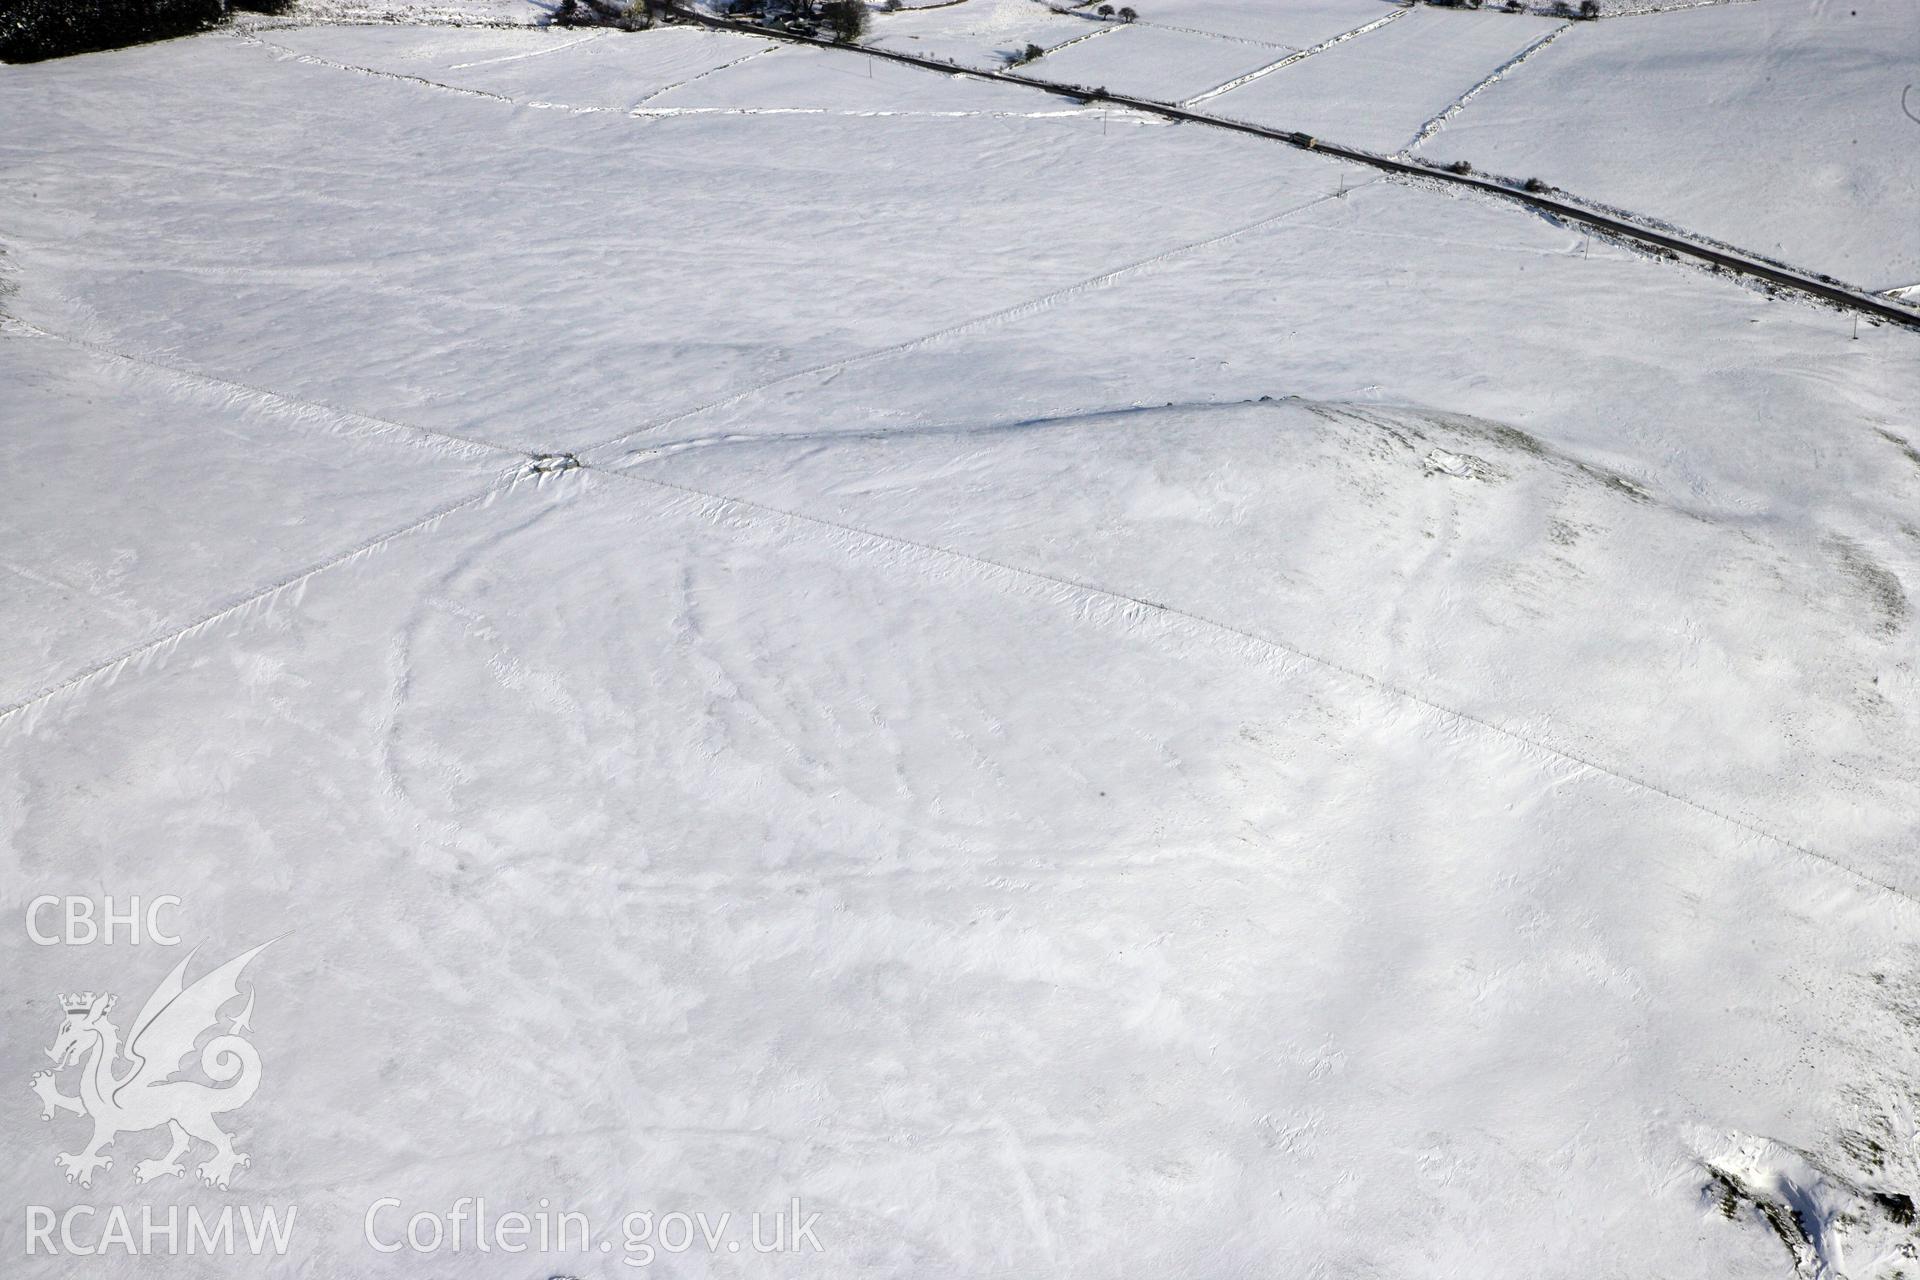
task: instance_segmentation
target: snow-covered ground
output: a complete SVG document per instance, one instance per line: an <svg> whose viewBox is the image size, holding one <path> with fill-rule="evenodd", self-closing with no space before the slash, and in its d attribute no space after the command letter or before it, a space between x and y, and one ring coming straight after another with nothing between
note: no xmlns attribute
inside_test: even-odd
<svg viewBox="0 0 1920 1280"><path fill-rule="evenodd" d="M1292 0L1275 4L1247 4L1232 0L1156 0L1144 6L1135 6L1145 24L1156 27L1170 27L1292 49L1314 46L1390 14L1393 8L1376 0Z"/></svg>
<svg viewBox="0 0 1920 1280"><path fill-rule="evenodd" d="M1140 96L1159 101L1176 101L1237 78L1273 61L1278 51L1190 32L1133 24L1098 27L1094 34L1068 44L1025 67L1025 73L1054 82L1087 87L1104 85L1111 80L1123 83Z"/></svg>
<svg viewBox="0 0 1920 1280"><path fill-rule="evenodd" d="M1909 0L1765 0L1582 25L1475 98L1420 154L1521 176L1538 176L1572 191L1879 290L1920 283L1920 89L1920 15Z"/></svg>
<svg viewBox="0 0 1920 1280"><path fill-rule="evenodd" d="M536 33L481 28L453 31L407 26L371 29L348 26L318 26L257 32L252 38L272 52L295 55L321 66L364 68L374 74L417 78L442 87L467 90L557 110L628 112L645 106L658 97L744 59L775 52L775 43L689 28L665 29L639 47L616 31L547 29Z"/></svg>
<svg viewBox="0 0 1920 1280"><path fill-rule="evenodd" d="M1396 20L1215 97L1205 104L1211 114L1298 130L1389 154L1407 146L1425 122L1442 112L1494 68L1507 63L1553 32L1560 23L1554 19L1480 11L1454 12L1423 7L1410 10Z"/></svg>
<svg viewBox="0 0 1920 1280"><path fill-rule="evenodd" d="M873 13L867 44L976 67L998 67L1033 43L1049 48L1108 29L1086 18L1055 12L1034 0L964 0L962 4L903 8L899 11Z"/></svg>
<svg viewBox="0 0 1920 1280"><path fill-rule="evenodd" d="M8 1275L219 1276L1847 1276L1910 1273L1920 1172L1920 652L1920 340L1465 196L1247 137L752 36L276 23L0 73L0 408L15 438L0 537L0 854L8 912L2 1249ZM196 972L278 936L248 970L260 1091L222 1122L251 1159L225 1187L134 1175L165 1131L124 1132L84 1188L62 1177L88 1126L29 1093L73 991L115 991L119 1030L192 946ZM1302 128L1391 149L1558 23L1418 9L1219 95L1208 110L1316 83ZM1190 96L1397 11L1381 5L1301 5L1324 23L1174 3L1029 67L1099 52L1108 85ZM33 1253L32 1210L298 1207L284 1256ZM385 1252L415 1211L445 1216L467 1196L502 1212L578 1211L596 1231L585 1250ZM167 917L182 945L36 945L22 922L46 895L181 900ZM911 24L986 64L1065 18L1031 2L874 15L886 44ZM1448 117L1419 150L1436 155L1552 56L1767 5L1580 23ZM798 1201L813 1230L779 1254L621 1231L627 1213L769 1215ZM1849 228L1809 249L1856 255L1900 240ZM1271 43L1195 53L1203 28Z"/></svg>

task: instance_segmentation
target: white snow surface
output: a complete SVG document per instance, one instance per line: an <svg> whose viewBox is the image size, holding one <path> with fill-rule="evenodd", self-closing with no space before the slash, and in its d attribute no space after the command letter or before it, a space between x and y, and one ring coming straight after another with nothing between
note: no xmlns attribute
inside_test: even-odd
<svg viewBox="0 0 1920 1280"><path fill-rule="evenodd" d="M1920 15L1908 0L1768 0L1583 24L1482 94L1420 153L1519 176L1536 176L1575 192L1877 290L1920 282L1920 81Z"/></svg>
<svg viewBox="0 0 1920 1280"><path fill-rule="evenodd" d="M1391 12L1391 7L1376 0L1290 0L1273 4L1250 4L1232 0L1158 0L1145 6L1135 6L1145 24L1157 27L1173 27L1241 40L1297 49L1316 45L1373 21Z"/></svg>
<svg viewBox="0 0 1920 1280"><path fill-rule="evenodd" d="M1517 55L1560 25L1552 19L1487 11L1447 11L1421 7L1381 26L1224 94L1206 103L1211 114L1306 132L1378 152L1393 153L1407 146L1423 123L1444 109L1490 70Z"/></svg>
<svg viewBox="0 0 1920 1280"><path fill-rule="evenodd" d="M279 23L0 72L0 410L14 437L0 539L0 865L12 920L39 894L175 896L182 946L40 946L8 928L2 1251L23 1277L1069 1276L1892 1277L1913 1265L1898 1198L1920 1196L1920 652L1920 338L1579 234L1518 210L1226 132L1080 108L1042 92L688 29L633 34ZM31 1096L69 990L115 990L127 1015L192 946L208 966L277 936L251 969L261 1089L227 1124L251 1160L227 1188L133 1175L165 1134L124 1133L87 1189L54 1165L87 1131ZM1418 10L1233 91L1326 136L1395 147L1554 22ZM29 1256L25 1206L299 1207L285 1256ZM444 1214L463 1197L587 1214L610 1251L379 1253L362 1236L371 1204ZM627 1212L771 1213L797 1200L818 1217L819 1252L685 1251L633 1267L617 1226ZM1163 23L1088 40L1141 84L1191 95L1237 66L1160 59L1233 6L1168 3ZM978 53L1064 18L1037 4L971 1L875 21ZM1759 4L1577 24L1539 56L1747 13ZM1388 10L1321 3L1315 29L1249 37L1305 49ZM1807 252L1856 262L1899 239L1839 228ZM1437 154L1520 76L1473 96L1421 150Z"/></svg>
<svg viewBox="0 0 1920 1280"><path fill-rule="evenodd" d="M1087 87L1124 83L1130 91L1153 100L1180 100L1224 83L1272 62L1281 51L1181 30L1171 30L1135 23L1096 28L1096 34L1075 42L1024 67L1023 73L1051 81Z"/></svg>
<svg viewBox="0 0 1920 1280"><path fill-rule="evenodd" d="M964 0L959 4L905 7L901 11L872 13L867 44L975 67L997 67L1032 43L1050 48L1109 29L1087 17L1057 12L1035 0Z"/></svg>

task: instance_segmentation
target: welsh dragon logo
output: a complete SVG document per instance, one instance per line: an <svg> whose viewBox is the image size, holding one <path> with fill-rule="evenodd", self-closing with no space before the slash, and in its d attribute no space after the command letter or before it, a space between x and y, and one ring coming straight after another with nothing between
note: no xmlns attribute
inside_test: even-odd
<svg viewBox="0 0 1920 1280"><path fill-rule="evenodd" d="M250 1157L238 1152L213 1117L245 1106L259 1085L261 1069L258 1052L241 1034L250 1029L254 992L249 984L245 1007L229 1019L226 1030L207 1041L198 1056L199 1067L215 1086L179 1076L182 1062L205 1033L219 1030L220 1010L241 994L237 982L244 967L272 942L258 945L185 986L184 976L193 954L180 962L147 999L122 1045L117 1027L108 1019L116 997L91 992L63 997L64 1020L48 1054L57 1066L35 1074L31 1086L43 1103L43 1120L51 1120L57 1110L93 1119L92 1139L80 1153L55 1156L70 1182L89 1187L96 1169L112 1167L113 1160L100 1154L121 1134L167 1126L173 1143L163 1158L139 1160L133 1169L138 1182L184 1174L183 1158L196 1140L212 1145L214 1151L196 1170L203 1181L225 1189L236 1167L250 1164ZM61 1094L54 1076L79 1063L79 1095Z"/></svg>

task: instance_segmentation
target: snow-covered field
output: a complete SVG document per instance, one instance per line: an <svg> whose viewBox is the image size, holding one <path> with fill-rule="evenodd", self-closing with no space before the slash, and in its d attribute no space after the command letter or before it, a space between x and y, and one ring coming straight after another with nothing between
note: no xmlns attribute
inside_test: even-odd
<svg viewBox="0 0 1920 1280"><path fill-rule="evenodd" d="M960 5L944 4L876 13L871 17L867 44L975 67L997 67L1032 43L1049 48L1108 29L1085 18L1055 12L1033 0L965 0Z"/></svg>
<svg viewBox="0 0 1920 1280"><path fill-rule="evenodd" d="M258 32L253 38L272 52L296 55L317 65L368 69L369 73L431 81L433 86L465 90L555 110L627 112L645 107L665 94L746 59L776 52L775 43L689 28L666 29L639 45L606 28L569 31L550 29L536 33L480 28L451 31L403 25L385 29L344 26L316 26Z"/></svg>
<svg viewBox="0 0 1920 1280"><path fill-rule="evenodd" d="M1920 87L1920 14L1909 0L1766 0L1583 25L1477 97L1420 153L1520 176L1536 175L1570 190L1879 290L1920 283Z"/></svg>
<svg viewBox="0 0 1920 1280"><path fill-rule="evenodd" d="M1391 13L1393 9L1377 0L1294 0L1273 4L1250 4L1232 0L1159 0L1144 7L1137 6L1144 22L1152 26L1181 28L1241 40L1298 49L1316 45L1363 26Z"/></svg>
<svg viewBox="0 0 1920 1280"><path fill-rule="evenodd" d="M1028 74L1059 83L1090 87L1122 82L1141 96L1160 101L1178 101L1227 82L1272 62L1280 51L1186 31L1134 24L1097 27L1094 34L1053 52L1024 69Z"/></svg>
<svg viewBox="0 0 1920 1280"><path fill-rule="evenodd" d="M746 35L306 24L299 21L0 71L0 413L14 435L0 533L0 866L6 869L4 1272L32 1277L1066 1276L1887 1277L1914 1271L1920 1052L1920 338L1575 232L1515 208L1227 132ZM73 991L116 992L119 1033L193 947L189 978L273 937L246 971L259 1092L220 1122L250 1159L225 1186L139 1172L168 1134L128 1128L82 1187L54 1158L86 1147L89 1123L33 1096ZM1419 152L1438 156L1555 62L1741 15L1824 10L1765 2L1579 24L1470 99L1549 19L1415 10L1208 100L1222 115L1257 97L1287 126L1391 150L1463 97ZM1189 97L1396 11L1381 5L1169 4L1026 69L1085 55L1112 89ZM1024 0L874 15L883 46L917 34L979 62L1093 26ZM284 1253L103 1249L108 1212L298 1209ZM1712 232L1818 224L1755 168L1697 216L1637 195L1656 172L1593 166L1587 195ZM39 945L54 897L180 899L163 917L181 944ZM587 1247L408 1249L413 1213L471 1232L474 1197L498 1214L584 1214ZM1863 206L1804 260L1900 262L1894 212ZM1572 122L1547 120L1571 165L1605 150ZM1860 132L1861 146L1897 185L1900 134ZM732 1224L676 1249L672 1213Z"/></svg>
<svg viewBox="0 0 1920 1280"><path fill-rule="evenodd" d="M1389 154L1408 146L1423 124L1443 112L1487 74L1550 35L1560 23L1552 19L1487 11L1456 12L1423 8L1412 9L1394 21L1209 100L1208 110L1218 115L1307 132Z"/></svg>

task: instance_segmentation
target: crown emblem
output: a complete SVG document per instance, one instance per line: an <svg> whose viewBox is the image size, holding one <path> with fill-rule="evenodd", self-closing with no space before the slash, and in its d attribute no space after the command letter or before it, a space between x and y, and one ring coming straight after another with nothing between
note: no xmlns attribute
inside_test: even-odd
<svg viewBox="0 0 1920 1280"><path fill-rule="evenodd" d="M82 1014L90 1011L96 998L96 992L87 992L62 995L62 1005L67 1014ZM101 1010L104 1013L112 1007L115 998L107 996Z"/></svg>

